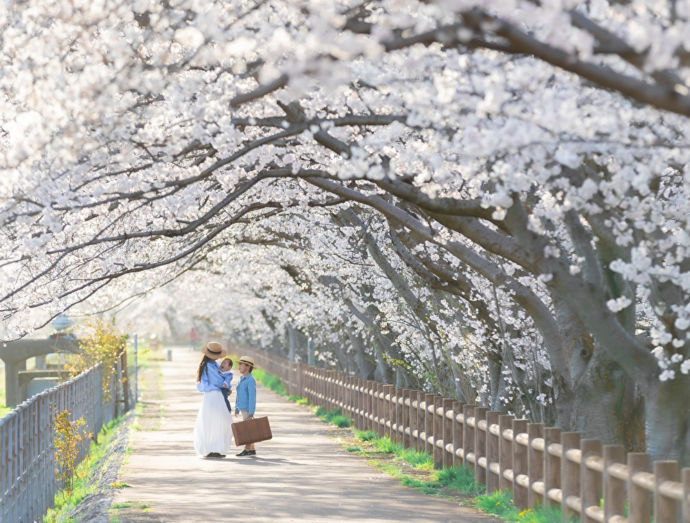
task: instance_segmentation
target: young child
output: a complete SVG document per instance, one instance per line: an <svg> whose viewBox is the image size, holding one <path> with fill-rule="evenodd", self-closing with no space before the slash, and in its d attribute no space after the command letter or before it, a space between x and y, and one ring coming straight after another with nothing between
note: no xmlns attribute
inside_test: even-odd
<svg viewBox="0 0 690 523"><path fill-rule="evenodd" d="M224 358L220 365L220 372L224 379L224 382L221 389L225 402L229 412L233 412L232 411L228 398L231 391L231 382L233 378L233 374L229 371L232 369L233 363L230 358Z"/></svg>

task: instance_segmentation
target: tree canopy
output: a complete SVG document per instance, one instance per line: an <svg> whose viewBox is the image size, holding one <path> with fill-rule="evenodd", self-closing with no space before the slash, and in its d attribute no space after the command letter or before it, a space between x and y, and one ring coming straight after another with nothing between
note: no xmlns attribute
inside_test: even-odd
<svg viewBox="0 0 690 523"><path fill-rule="evenodd" d="M676 1L406 1L190 1L84 2L28 0L0 12L0 222L4 248L0 264L0 306L6 338L22 336L69 307L111 308L130 296L168 284L175 307L207 316L238 339L278 350L295 334L313 337L323 360L362 375L428 388L637 448L645 445L653 456L690 460L690 300L690 175L686 134L690 109L690 4Z"/></svg>

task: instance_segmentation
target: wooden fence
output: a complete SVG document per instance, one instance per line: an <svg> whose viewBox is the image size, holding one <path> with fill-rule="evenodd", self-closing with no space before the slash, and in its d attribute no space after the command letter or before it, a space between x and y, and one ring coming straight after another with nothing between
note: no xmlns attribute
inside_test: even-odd
<svg viewBox="0 0 690 523"><path fill-rule="evenodd" d="M55 474L54 439L54 416L67 409L75 420L83 417L86 431L97 435L103 425L128 410L132 402L127 379L127 351L123 351L117 365L117 371L113 378L109 400L105 401L103 390L101 368L95 367L69 380L29 398L0 420L0 522L17 523L41 521L47 509L53 506L54 495L61 486L57 482ZM90 441L87 437L81 443L79 460L83 459L88 451Z"/></svg>
<svg viewBox="0 0 690 523"><path fill-rule="evenodd" d="M562 509L565 518L575 517L584 522L649 522L652 516L655 522L690 522L690 468L680 469L676 461L656 461L651 465L649 455L642 453L627 453L620 445L602 445L599 440L581 438L580 434L490 411L484 408L416 390L402 389L374 381L357 378L340 372L292 362L260 350L241 347L239 351L254 357L258 366L281 378L289 393L306 397L310 403L330 409L337 408L350 417L357 429L370 430L412 448L432 454L437 467L465 465L474 470L475 481L486 486L487 493L505 489L512 489L514 502L518 508L525 509L538 503Z"/></svg>

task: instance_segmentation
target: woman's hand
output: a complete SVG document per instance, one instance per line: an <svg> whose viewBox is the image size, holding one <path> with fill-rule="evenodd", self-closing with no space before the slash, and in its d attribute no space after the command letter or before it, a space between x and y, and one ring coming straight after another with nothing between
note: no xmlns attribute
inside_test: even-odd
<svg viewBox="0 0 690 523"><path fill-rule="evenodd" d="M254 415L249 415L247 418L247 420L249 420L254 419Z"/></svg>

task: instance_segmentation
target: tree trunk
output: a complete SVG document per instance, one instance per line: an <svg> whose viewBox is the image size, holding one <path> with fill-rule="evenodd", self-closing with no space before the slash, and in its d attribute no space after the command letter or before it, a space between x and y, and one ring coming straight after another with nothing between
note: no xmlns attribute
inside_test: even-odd
<svg viewBox="0 0 690 523"><path fill-rule="evenodd" d="M663 382L659 381L651 385L645 396L645 402L647 451L653 459L676 460L680 462L681 467L690 465L690 375L681 375L673 380Z"/></svg>
<svg viewBox="0 0 690 523"><path fill-rule="evenodd" d="M566 430L581 432L584 437L599 439L605 444L621 444L629 451L643 451L645 447L644 414L642 402L635 390L635 384L616 363L596 358L588 364L588 369L578 382L574 389L556 399L556 424Z"/></svg>

